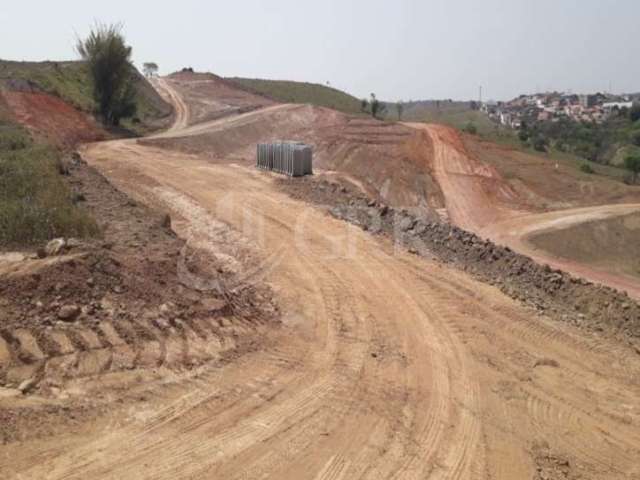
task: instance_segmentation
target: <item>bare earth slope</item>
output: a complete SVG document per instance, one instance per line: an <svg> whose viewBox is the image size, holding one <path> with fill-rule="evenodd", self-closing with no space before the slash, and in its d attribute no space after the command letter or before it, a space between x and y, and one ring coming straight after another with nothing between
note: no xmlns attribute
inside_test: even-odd
<svg viewBox="0 0 640 480"><path fill-rule="evenodd" d="M200 119L215 118L193 125L193 119L189 121L190 127L182 130L178 133L174 130L145 140L144 144L206 156L212 161L250 165L254 162L256 142L293 139L305 141L314 147L314 163L317 173L340 176L356 185L372 197L379 198L393 205L420 208L423 213L435 215L434 211L442 206L442 195L430 172L432 149L428 135L407 126L374 120L369 117L348 115L331 109L307 105L267 103L265 108L256 109L259 97L239 89L231 94L229 85L217 77L201 74L182 73L163 80L183 97L191 113Z"/></svg>
<svg viewBox="0 0 640 480"><path fill-rule="evenodd" d="M434 176L443 192L448 216L452 223L533 258L537 261L569 272L577 276L625 291L636 298L640 298L640 280L619 271L614 265L603 262L584 262L563 246L564 240L559 236L547 237L548 241L535 247L527 239L551 230L558 231L586 222L602 221L640 211L640 190L607 180L583 182L571 181L571 175L566 172L559 172L551 165L544 166L536 165L535 181L509 181L492 165L481 160L477 150L470 150L459 132L452 128L440 125L408 124L415 128L427 131L434 145L433 168ZM592 204L596 202L612 202L612 205L597 205L580 209L578 214L571 209L542 213L538 212L551 206L558 208L567 207L567 200L576 205ZM616 248L614 244L601 244L590 254L596 260L603 249ZM628 242L640 242L640 230L632 230L627 237ZM632 249L620 252L619 258L627 254L630 262L634 262ZM507 170L525 159L513 159L503 170ZM519 172L527 173L527 168L521 166ZM559 198L565 198L565 204L560 203Z"/></svg>
<svg viewBox="0 0 640 480"><path fill-rule="evenodd" d="M146 402L89 427L80 436L61 435L52 442L12 444L2 449L0 469L9 478L85 479L161 479L168 478L249 479L420 479L425 478L472 479L630 479L639 477L640 435L640 357L614 343L535 317L492 287L478 283L465 274L393 249L392 245L326 215L323 211L280 193L273 176L245 166L212 162L208 157L121 141L90 145L85 156L126 191L144 200L159 203L183 217L179 234L207 236L206 213L226 222L270 254L266 277L277 292L284 316L284 326L270 345L226 366L202 371L193 381L157 388L146 396Z"/></svg>

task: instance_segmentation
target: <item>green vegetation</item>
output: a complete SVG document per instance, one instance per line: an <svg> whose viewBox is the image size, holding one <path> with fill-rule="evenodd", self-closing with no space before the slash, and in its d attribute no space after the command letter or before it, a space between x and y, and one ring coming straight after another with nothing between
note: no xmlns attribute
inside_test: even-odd
<svg viewBox="0 0 640 480"><path fill-rule="evenodd" d="M154 62L147 62L143 64L143 71L145 76L148 77L152 77L158 74L159 68L158 64Z"/></svg>
<svg viewBox="0 0 640 480"><path fill-rule="evenodd" d="M632 120L631 111L621 111L600 124L585 122L578 122L565 118L552 122L536 122L529 126L524 125L519 134L521 141L525 136L531 142L533 147L537 149L537 142L543 142L554 147L558 150L571 153L587 160L603 164L621 165L630 147L640 145L640 124Z"/></svg>
<svg viewBox="0 0 640 480"><path fill-rule="evenodd" d="M371 97L369 103L370 112L373 117L376 118L384 116L387 109L385 104L379 101L374 93L371 93Z"/></svg>
<svg viewBox="0 0 640 480"><path fill-rule="evenodd" d="M477 128L474 123L470 121L465 125L464 130L465 132L470 134L472 135L476 135L478 132Z"/></svg>
<svg viewBox="0 0 640 480"><path fill-rule="evenodd" d="M97 24L86 39L78 40L76 48L80 56L87 64L93 89L93 97L103 122L108 125L119 126L122 118L130 118L136 113L135 92L132 81L134 67L131 62L132 48L127 45L119 25L109 25Z"/></svg>
<svg viewBox="0 0 640 480"><path fill-rule="evenodd" d="M591 166L591 165L587 163L583 163L580 167L580 169L583 173L590 174L594 174L595 172L595 171Z"/></svg>
<svg viewBox="0 0 640 480"><path fill-rule="evenodd" d="M330 108L350 114L355 114L360 113L362 109L360 100L342 91L326 86L318 84L299 82L240 78L228 78L227 80L231 81L252 92L266 96L280 102L291 103L310 104Z"/></svg>
<svg viewBox="0 0 640 480"><path fill-rule="evenodd" d="M97 234L98 230L97 224L85 211L74 205L70 192L63 181L59 172L60 153L48 146L34 144L27 132L7 119L5 114L0 110L0 245L32 245L58 236L75 237L83 237Z"/></svg>
<svg viewBox="0 0 640 480"><path fill-rule="evenodd" d="M638 176L640 173L640 155L634 154L635 155L630 155L625 158L624 162L624 166L630 173L630 183L633 184L637 183Z"/></svg>
<svg viewBox="0 0 640 480"><path fill-rule="evenodd" d="M32 88L58 97L77 108L88 113L95 113L97 110L93 95L87 64L83 62L17 62L0 60L0 87L4 86L9 88L28 89ZM171 107L162 100L152 87L138 72L134 71L132 80L137 93L135 98L137 115L123 123L124 127L138 134L142 134L152 129L155 124L165 118L169 118L172 112Z"/></svg>

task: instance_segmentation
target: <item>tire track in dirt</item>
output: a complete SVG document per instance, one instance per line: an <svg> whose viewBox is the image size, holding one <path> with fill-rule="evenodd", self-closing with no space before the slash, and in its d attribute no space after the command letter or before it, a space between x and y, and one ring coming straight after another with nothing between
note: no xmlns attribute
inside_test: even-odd
<svg viewBox="0 0 640 480"><path fill-rule="evenodd" d="M551 450L571 459L570 466L586 478L628 477L633 474L640 444L634 425L640 420L640 409L632 405L639 388L625 372L639 371L639 361L613 349L607 362L602 350L567 327L560 328L531 315L492 287L479 284L465 275L404 253L393 252L391 246L278 192L270 176L233 166L212 165L198 158L125 143L91 146L87 157L126 191L148 196L171 190L189 199L203 218L210 214L264 247L284 245L284 253L270 268L266 279L278 294L284 315L283 325L266 350L256 351L217 368L204 367L197 378L149 386L150 403L142 410L134 408L106 431L89 433L82 445L43 454L23 474L32 478L227 478L340 479L363 478L533 478L537 471L532 444L545 439ZM263 219L263 232L242 231L246 212ZM614 418L617 410L628 403L631 422ZM536 359L558 359L559 367L532 365ZM219 210L217 203L232 194L231 207ZM195 338L206 329L191 328L184 338ZM139 188L144 177L152 179L153 189ZM206 228L207 221L191 219L191 226ZM605 457L613 458L617 465L606 467Z"/></svg>

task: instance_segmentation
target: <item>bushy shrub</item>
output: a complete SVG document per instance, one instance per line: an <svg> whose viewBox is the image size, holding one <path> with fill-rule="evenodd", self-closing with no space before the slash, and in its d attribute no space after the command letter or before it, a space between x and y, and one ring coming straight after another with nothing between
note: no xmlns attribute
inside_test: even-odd
<svg viewBox="0 0 640 480"><path fill-rule="evenodd" d="M595 170L587 163L583 163L580 167L580 169L583 173L590 174L594 174L595 172Z"/></svg>
<svg viewBox="0 0 640 480"><path fill-rule="evenodd" d="M476 135L477 133L477 128L473 122L469 122L465 125L464 130L467 134L468 133L472 135Z"/></svg>

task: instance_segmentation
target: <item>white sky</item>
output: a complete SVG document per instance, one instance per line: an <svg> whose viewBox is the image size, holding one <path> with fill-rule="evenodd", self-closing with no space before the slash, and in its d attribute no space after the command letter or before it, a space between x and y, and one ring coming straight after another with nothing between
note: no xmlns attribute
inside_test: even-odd
<svg viewBox="0 0 640 480"><path fill-rule="evenodd" d="M186 66L223 75L311 81L321 83L328 82L359 97L374 93L385 100L438 98L477 99L479 85L483 85L486 98L505 99L536 90L557 89L578 92L608 90L611 82L613 92L640 92L640 0L299 0L155 1L111 0L107 2L88 0L52 0L18 1L3 0L0 4L0 58L16 60L72 59L75 34L85 35L94 20L123 23L137 63L156 61L164 74Z"/></svg>

